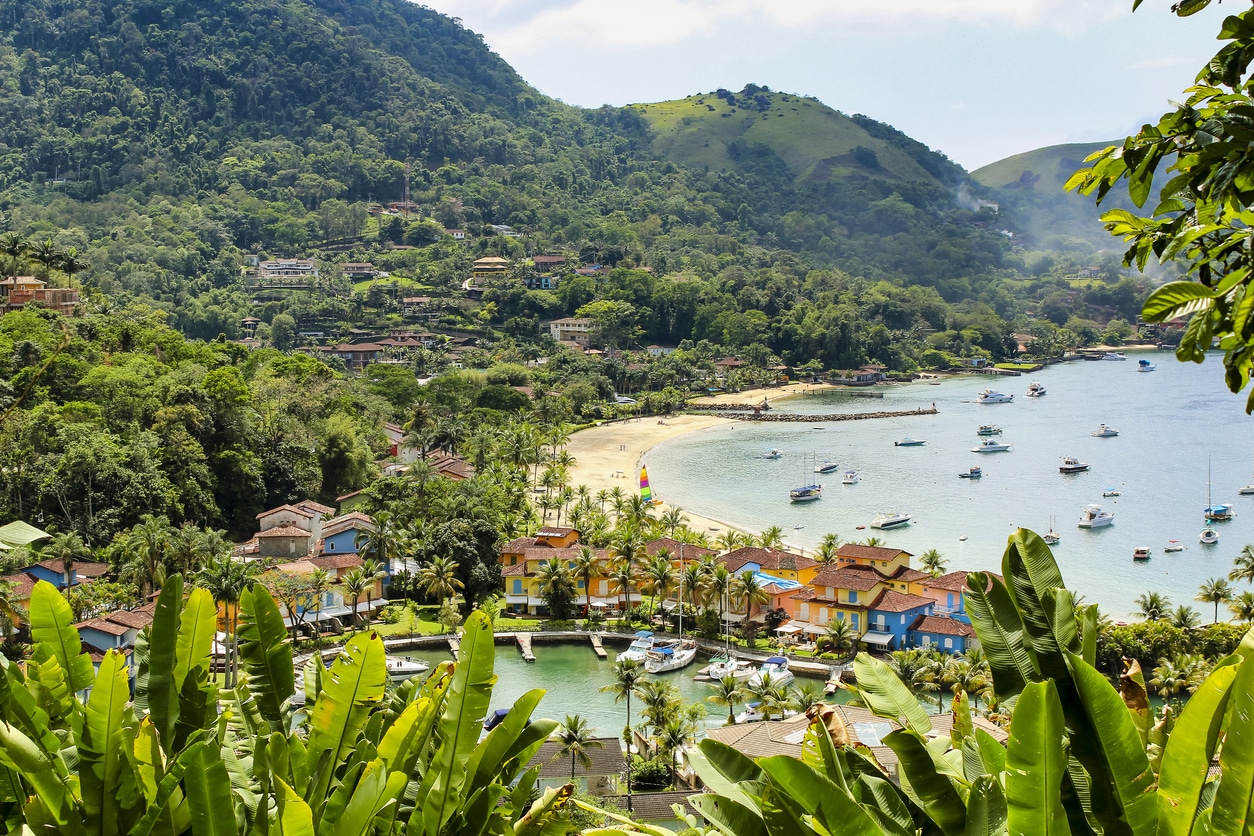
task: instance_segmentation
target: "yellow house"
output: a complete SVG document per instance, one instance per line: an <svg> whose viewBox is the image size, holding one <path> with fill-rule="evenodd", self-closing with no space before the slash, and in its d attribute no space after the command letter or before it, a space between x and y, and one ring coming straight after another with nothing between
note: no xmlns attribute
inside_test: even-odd
<svg viewBox="0 0 1254 836"><path fill-rule="evenodd" d="M813 576L805 589L793 595L791 614L793 619L824 629L834 619L846 620L859 636L868 628L867 608L885 589L891 589L891 581L874 568L861 566L846 566L839 568L827 568Z"/></svg>
<svg viewBox="0 0 1254 836"><path fill-rule="evenodd" d="M759 572L783 579L796 581L808 585L823 566L819 561L782 550L753 547L743 547L731 551L719 558L731 573L739 575L746 571Z"/></svg>
<svg viewBox="0 0 1254 836"><path fill-rule="evenodd" d="M854 544L843 544L836 551L839 565L846 566L861 566L874 568L886 576L890 576L900 569L909 569L911 554L900 549L869 546Z"/></svg>

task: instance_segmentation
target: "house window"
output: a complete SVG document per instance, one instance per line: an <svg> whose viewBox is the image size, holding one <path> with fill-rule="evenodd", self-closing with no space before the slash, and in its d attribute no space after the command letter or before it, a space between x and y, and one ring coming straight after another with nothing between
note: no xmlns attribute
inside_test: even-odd
<svg viewBox="0 0 1254 836"><path fill-rule="evenodd" d="M874 625L876 630L882 632L886 631L886 623L882 615L877 615L874 621Z"/></svg>
<svg viewBox="0 0 1254 836"><path fill-rule="evenodd" d="M954 597L952 592L947 594L947 607L952 609L954 605Z"/></svg>
<svg viewBox="0 0 1254 836"><path fill-rule="evenodd" d="M513 594L522 594L523 590L522 585L522 581L519 579L515 579L513 583Z"/></svg>
<svg viewBox="0 0 1254 836"><path fill-rule="evenodd" d="M581 578L577 583L577 588L581 590L583 589L585 585L584 581Z"/></svg>
<svg viewBox="0 0 1254 836"><path fill-rule="evenodd" d="M328 541L326 544L326 551L331 552L335 551L335 545L334 541Z"/></svg>
<svg viewBox="0 0 1254 836"><path fill-rule="evenodd" d="M900 623L904 625L906 619L904 613L900 618Z"/></svg>
<svg viewBox="0 0 1254 836"><path fill-rule="evenodd" d="M925 634L921 636L920 644L924 647L928 647L931 643L929 636Z"/></svg>
<svg viewBox="0 0 1254 836"><path fill-rule="evenodd" d="M819 615L819 624L822 625L827 624L829 620L829 614L827 608L821 608Z"/></svg>
<svg viewBox="0 0 1254 836"><path fill-rule="evenodd" d="M852 612L851 617L851 626L856 630L859 626L859 619L858 614Z"/></svg>
<svg viewBox="0 0 1254 836"><path fill-rule="evenodd" d="M295 539L289 539L289 553L294 554L296 553Z"/></svg>
<svg viewBox="0 0 1254 836"><path fill-rule="evenodd" d="M850 590L848 594L848 601L851 603L857 603L857 591Z"/></svg>
<svg viewBox="0 0 1254 836"><path fill-rule="evenodd" d="M944 639L944 645L946 649L952 649L953 645L951 637Z"/></svg>
<svg viewBox="0 0 1254 836"><path fill-rule="evenodd" d="M835 600L834 589L831 587L826 587L826 598L830 599Z"/></svg>
<svg viewBox="0 0 1254 836"><path fill-rule="evenodd" d="M805 620L809 619L809 603L801 603L799 611L799 615L800 619Z"/></svg>

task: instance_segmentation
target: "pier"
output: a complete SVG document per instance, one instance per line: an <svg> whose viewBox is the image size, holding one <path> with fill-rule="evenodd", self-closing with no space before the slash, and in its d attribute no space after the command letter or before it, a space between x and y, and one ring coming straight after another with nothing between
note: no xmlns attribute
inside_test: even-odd
<svg viewBox="0 0 1254 836"><path fill-rule="evenodd" d="M533 663L536 659L532 651L531 635L529 633L519 632L514 636L521 651L524 661Z"/></svg>
<svg viewBox="0 0 1254 836"><path fill-rule="evenodd" d="M822 423L827 422L864 420L912 416L935 415L939 413L935 407L906 410L869 412L865 413L838 413L822 415L775 413L767 415L749 414L733 414L724 416L738 421L764 422Z"/></svg>
<svg viewBox="0 0 1254 836"><path fill-rule="evenodd" d="M451 652L455 655L459 654L460 640L456 637L448 637L447 641Z"/></svg>
<svg viewBox="0 0 1254 836"><path fill-rule="evenodd" d="M607 654L602 645L601 635L595 634L591 634L589 636L594 653L601 659L607 659Z"/></svg>

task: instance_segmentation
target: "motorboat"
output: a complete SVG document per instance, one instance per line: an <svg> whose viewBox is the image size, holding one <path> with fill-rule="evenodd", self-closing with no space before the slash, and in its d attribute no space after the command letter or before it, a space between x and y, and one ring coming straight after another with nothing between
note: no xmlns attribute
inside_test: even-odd
<svg viewBox="0 0 1254 836"><path fill-rule="evenodd" d="M1137 372L1152 372L1156 370L1156 364L1152 363L1146 359L1142 359L1138 361Z"/></svg>
<svg viewBox="0 0 1254 836"><path fill-rule="evenodd" d="M1063 462L1059 468L1060 472L1066 474L1084 472L1090 470L1090 465L1075 458L1069 456L1063 458Z"/></svg>
<svg viewBox="0 0 1254 836"><path fill-rule="evenodd" d="M835 471L839 468L837 463L826 459L825 461L814 466L814 472L822 474L830 473Z"/></svg>
<svg viewBox="0 0 1254 836"><path fill-rule="evenodd" d="M1204 509L1204 518L1209 522L1228 521L1236 517L1231 506L1227 504L1218 503Z"/></svg>
<svg viewBox="0 0 1254 836"><path fill-rule="evenodd" d="M1121 496L1121 491L1116 488L1111 487L1102 492L1102 497L1116 497Z"/></svg>
<svg viewBox="0 0 1254 836"><path fill-rule="evenodd" d="M1011 450L1012 445L1005 443L998 442L992 439L984 439L977 447L971 448L971 452L982 453L1005 452Z"/></svg>
<svg viewBox="0 0 1254 836"><path fill-rule="evenodd" d="M1218 543L1219 539L1219 534L1214 528L1206 527L1200 532L1199 537L1200 542L1205 545L1213 545Z"/></svg>
<svg viewBox="0 0 1254 836"><path fill-rule="evenodd" d="M1172 539L1168 541L1168 545L1163 548L1164 553L1171 553L1183 551L1186 547L1177 540Z"/></svg>
<svg viewBox="0 0 1254 836"><path fill-rule="evenodd" d="M1042 536L1042 540L1048 545L1057 545L1060 541L1060 535L1051 527L1048 532Z"/></svg>
<svg viewBox="0 0 1254 836"><path fill-rule="evenodd" d="M1254 484L1250 484L1242 487L1238 489L1237 493L1240 495L1250 495L1254 494Z"/></svg>
<svg viewBox="0 0 1254 836"><path fill-rule="evenodd" d="M915 439L908 437L902 439L894 442L894 446L903 447L912 447L923 446L926 442L922 440Z"/></svg>
<svg viewBox="0 0 1254 836"><path fill-rule="evenodd" d="M686 640L671 646L649 651L646 656L645 669L648 673L656 674L678 670L688 665L695 659L697 651L696 641Z"/></svg>
<svg viewBox="0 0 1254 836"><path fill-rule="evenodd" d="M777 459L781 458L783 454L782 450L771 448L763 454L763 459Z"/></svg>
<svg viewBox="0 0 1254 836"><path fill-rule="evenodd" d="M858 472L851 470L845 472L842 478L842 484L846 485L850 485L858 483L860 478Z"/></svg>
<svg viewBox="0 0 1254 836"><path fill-rule="evenodd" d="M982 470L979 466L974 466L969 468L968 472L958 474L959 478L976 479L982 478Z"/></svg>
<svg viewBox="0 0 1254 836"><path fill-rule="evenodd" d="M768 719L762 711L760 702L756 701L746 704L745 710L735 716L735 723L740 724L758 722ZM797 716L797 711L790 709L786 709L779 713L772 713L771 717L780 718L786 719Z"/></svg>
<svg viewBox="0 0 1254 836"><path fill-rule="evenodd" d="M483 731L488 732L500 725L506 718L510 711L507 707L491 711L482 721L482 727Z"/></svg>
<svg viewBox="0 0 1254 836"><path fill-rule="evenodd" d="M998 426L994 425L981 425L977 430L977 436L988 436L999 435L1002 433L1002 429Z"/></svg>
<svg viewBox="0 0 1254 836"><path fill-rule="evenodd" d="M796 503L807 502L821 499L822 493L822 486L818 484L812 484L806 486L794 488L790 490L789 495L790 501Z"/></svg>
<svg viewBox="0 0 1254 836"><path fill-rule="evenodd" d="M1109 427L1103 423L1099 425L1099 429L1091 433L1092 436L1101 438L1108 437L1115 437L1119 435L1119 431Z"/></svg>
<svg viewBox="0 0 1254 836"><path fill-rule="evenodd" d="M1150 559L1151 553L1150 547L1146 546L1139 546L1134 548L1133 554L1132 556L1134 561L1141 561Z"/></svg>
<svg viewBox="0 0 1254 836"><path fill-rule="evenodd" d="M771 686L782 687L789 685L795 680L795 676L789 668L789 663L786 657L780 656L772 656L765 660L758 669L748 678L747 687L752 688L761 686L768 675Z"/></svg>
<svg viewBox="0 0 1254 836"><path fill-rule="evenodd" d="M990 389L985 389L978 394L976 402L982 404L989 404L1008 403L1013 401L1013 395L1009 395Z"/></svg>
<svg viewBox="0 0 1254 836"><path fill-rule="evenodd" d="M429 670L429 664L420 660L416 660L405 657L398 657L388 656L385 661L388 677L394 683L409 679Z"/></svg>
<svg viewBox="0 0 1254 836"><path fill-rule="evenodd" d="M756 670L749 661L739 660L724 651L711 658L710 664L705 670L705 675L715 682L730 676L734 679L741 680L749 678Z"/></svg>
<svg viewBox="0 0 1254 836"><path fill-rule="evenodd" d="M627 649L617 656L617 661L633 660L643 664L649 652L653 649L656 642L653 632L646 630L641 630L636 632L633 640Z"/></svg>
<svg viewBox="0 0 1254 836"><path fill-rule="evenodd" d="M1033 381L1026 390L1026 397L1035 398L1041 397L1047 394L1046 387L1038 381Z"/></svg>
<svg viewBox="0 0 1254 836"><path fill-rule="evenodd" d="M1100 356L1102 360L1117 361L1124 361L1128 359L1127 356L1117 352L1107 352Z"/></svg>
<svg viewBox="0 0 1254 836"><path fill-rule="evenodd" d="M907 514L881 512L870 524L871 528L882 529L891 529L909 524L911 520L911 516Z"/></svg>
<svg viewBox="0 0 1254 836"><path fill-rule="evenodd" d="M1093 528L1108 526L1113 523L1114 517L1112 513L1106 511L1099 504L1089 504L1083 509L1081 517L1078 523L1078 527Z"/></svg>

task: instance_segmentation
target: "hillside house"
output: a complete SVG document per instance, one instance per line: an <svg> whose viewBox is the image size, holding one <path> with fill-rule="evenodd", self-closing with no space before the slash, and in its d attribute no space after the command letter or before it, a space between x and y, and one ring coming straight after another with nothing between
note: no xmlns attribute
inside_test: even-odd
<svg viewBox="0 0 1254 836"><path fill-rule="evenodd" d="M598 328L590 318L567 317L555 320L548 323L549 332L553 339L559 342L572 342L585 349L590 343L593 334Z"/></svg>
<svg viewBox="0 0 1254 836"><path fill-rule="evenodd" d="M476 278L487 278L505 275L508 271L510 263L507 259L495 256L487 256L474 261L471 274Z"/></svg>
<svg viewBox="0 0 1254 836"><path fill-rule="evenodd" d="M532 262L536 269L541 272L548 272L565 266L567 261L565 256L559 255L537 255L532 257Z"/></svg>
<svg viewBox="0 0 1254 836"><path fill-rule="evenodd" d="M125 610L109 613L74 625L82 642L99 651L130 649L134 647L135 640L140 630L152 623L153 615L150 607L131 611Z"/></svg>
<svg viewBox="0 0 1254 836"><path fill-rule="evenodd" d="M496 234L512 238L522 237L522 234L516 231L509 226L500 224L491 224L490 227Z"/></svg>
<svg viewBox="0 0 1254 836"><path fill-rule="evenodd" d="M257 269L257 279L263 282L276 282L283 283L295 281L316 279L318 272L317 264L312 259L278 259L259 262Z"/></svg>
<svg viewBox="0 0 1254 836"><path fill-rule="evenodd" d="M33 277L18 276L0 279L0 314L20 309L26 304L34 302L65 316L73 316L79 304L79 290L75 288L49 288L46 282Z"/></svg>
<svg viewBox="0 0 1254 836"><path fill-rule="evenodd" d="M342 265L341 269L344 277L352 281L356 281L369 280L375 278L378 274L372 263L349 262Z"/></svg>
<svg viewBox="0 0 1254 836"><path fill-rule="evenodd" d="M467 235L465 229L451 228L446 228L444 231L446 235L451 237L457 241L464 241Z"/></svg>

